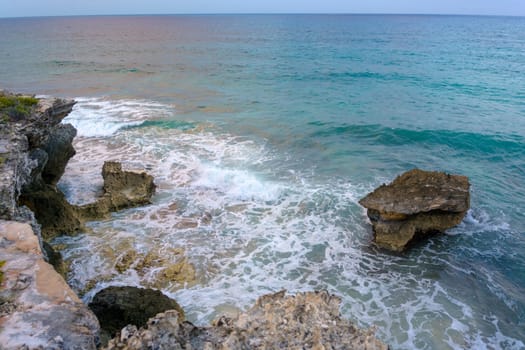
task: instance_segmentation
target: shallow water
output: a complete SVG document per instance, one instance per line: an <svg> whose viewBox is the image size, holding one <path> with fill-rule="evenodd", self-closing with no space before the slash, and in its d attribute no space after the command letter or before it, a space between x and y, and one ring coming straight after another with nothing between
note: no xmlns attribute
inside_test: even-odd
<svg viewBox="0 0 525 350"><path fill-rule="evenodd" d="M134 16L24 19L0 19L0 78L5 88L77 98L78 104L65 121L77 127L76 151L59 186L73 203L87 203L101 191L100 169L105 160L120 160L154 174L158 189L151 205L114 214L110 220L90 223L86 234L57 239L72 267L68 282L88 300L99 290L111 284L151 285L159 269L139 273L132 269L119 273L114 264L129 248L143 254L153 252L175 260L174 248L182 248L196 269L197 280L184 286L174 282L160 287L180 302L193 322L206 323L221 313L248 307L261 294L287 288L290 292L324 288L343 297L342 313L365 327L378 325L378 336L396 349L421 348L522 349L525 345L525 190L525 83L524 76L525 19L519 18L420 16ZM356 202L378 185L413 167L465 174L471 179L472 208L461 225L398 256L374 248L365 211Z"/></svg>

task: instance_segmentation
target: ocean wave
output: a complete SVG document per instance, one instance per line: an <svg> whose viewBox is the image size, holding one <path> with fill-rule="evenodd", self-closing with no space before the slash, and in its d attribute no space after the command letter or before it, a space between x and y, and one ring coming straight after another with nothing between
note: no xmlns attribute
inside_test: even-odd
<svg viewBox="0 0 525 350"><path fill-rule="evenodd" d="M323 138L332 137L348 136L357 142L361 142L367 144L379 144L387 146L392 146L418 144L433 146L439 144L466 151L473 151L477 154L485 155L514 154L521 155L525 146L525 138L518 135L493 135L459 131L449 130L417 130L398 128L390 128L378 124L342 125L330 125L314 123L308 125L317 126L323 129L312 132L310 136Z"/></svg>
<svg viewBox="0 0 525 350"><path fill-rule="evenodd" d="M108 137L113 135L122 129L140 125L148 120L153 119L165 118L173 115L174 112L171 106L161 104L156 102L143 100L129 100L127 99L115 100L107 98L76 98L77 103L72 112L62 122L72 124L77 130L78 136L87 137Z"/></svg>

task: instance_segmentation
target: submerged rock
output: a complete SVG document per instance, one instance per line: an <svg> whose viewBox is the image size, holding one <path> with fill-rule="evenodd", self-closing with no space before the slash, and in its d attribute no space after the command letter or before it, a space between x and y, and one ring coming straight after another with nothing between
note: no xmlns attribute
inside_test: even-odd
<svg viewBox="0 0 525 350"><path fill-rule="evenodd" d="M165 311L173 309L177 311L179 320L184 320L184 312L177 302L157 290L125 286L123 287L109 287L97 293L88 307L95 313L98 318L101 326L101 330L108 339L114 336L120 329L129 324L139 327L145 326L149 318L153 317L157 314Z"/></svg>
<svg viewBox="0 0 525 350"><path fill-rule="evenodd" d="M367 214L372 223L375 236L375 242L381 247L395 251L402 251L411 242L430 234L442 232L459 224L463 219L470 205L469 182L467 177L459 175L452 175L441 172L434 172L414 169L401 174L390 184L381 186L358 202L367 209Z"/></svg>
<svg viewBox="0 0 525 350"><path fill-rule="evenodd" d="M44 261L39 241L28 224L0 220L0 257L5 262L2 268L4 276L0 286L0 349L95 349L98 338L99 324L94 314L79 299L53 267Z"/></svg>
<svg viewBox="0 0 525 350"><path fill-rule="evenodd" d="M131 350L146 349L219 349L223 350L234 349L328 349L385 350L389 348L374 336L373 330L361 330L348 320L342 319L339 311L340 299L326 292L315 292L299 293L294 296L287 296L282 292L266 295L258 299L254 307L233 319L223 317L215 321L211 327L197 327L187 322L181 322L176 311L167 311L149 320L146 327L138 329L134 326L126 326L118 336L110 341L106 349L127 349Z"/></svg>

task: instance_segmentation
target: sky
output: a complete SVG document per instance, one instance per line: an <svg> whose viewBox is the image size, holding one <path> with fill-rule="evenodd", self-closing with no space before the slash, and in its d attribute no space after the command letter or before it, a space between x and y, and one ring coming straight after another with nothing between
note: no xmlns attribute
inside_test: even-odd
<svg viewBox="0 0 525 350"><path fill-rule="evenodd" d="M392 13L415 14L465 14L525 16L525 0L363 0L359 1L355 0L191 0L187 1L175 0L28 0L0 0L0 17L62 16L67 15L99 15L122 14L174 14L229 13Z"/></svg>

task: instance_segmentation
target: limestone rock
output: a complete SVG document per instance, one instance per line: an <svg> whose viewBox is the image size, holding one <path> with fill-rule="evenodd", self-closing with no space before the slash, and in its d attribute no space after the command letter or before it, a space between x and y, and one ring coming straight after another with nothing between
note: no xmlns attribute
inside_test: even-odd
<svg viewBox="0 0 525 350"><path fill-rule="evenodd" d="M167 311L149 320L147 327L139 329L130 325L123 329L117 337L110 341L106 349L200 349L218 350L239 349L328 349L385 350L389 347L373 336L373 330L361 330L349 321L341 318L339 311L340 299L326 292L315 292L299 293L294 296L287 296L282 292L266 295L258 299L254 307L233 319L223 317L215 321L212 327L197 327L187 322L182 322L175 311Z"/></svg>
<svg viewBox="0 0 525 350"><path fill-rule="evenodd" d="M107 161L103 164L102 174L104 181L103 189L104 193L96 202L79 207L80 213L87 220L103 218L111 212L140 205L148 204L156 188L152 176L142 171L123 170L121 162Z"/></svg>
<svg viewBox="0 0 525 350"><path fill-rule="evenodd" d="M96 349L99 329L98 321L93 313L83 304L69 287L61 276L56 273L52 266L44 261L38 239L34 234L28 224L0 220L0 255L5 262L2 268L4 276L0 289L0 343L3 350L24 348L31 349L43 348L48 349Z"/></svg>
<svg viewBox="0 0 525 350"><path fill-rule="evenodd" d="M110 196L112 203L115 208L128 207L149 203L151 197L155 190L155 186L152 176L142 172L126 170L122 170L121 162L107 161L103 164L102 174L104 181L104 193Z"/></svg>
<svg viewBox="0 0 525 350"><path fill-rule="evenodd" d="M459 175L452 175L441 172L434 172L414 169L400 175L390 184L381 186L358 202L367 209L367 214L372 223L375 235L375 240L378 245L384 248L395 251L402 251L411 242L430 234L442 232L460 223L464 217L470 205L469 182L467 177Z"/></svg>
<svg viewBox="0 0 525 350"><path fill-rule="evenodd" d="M139 288L126 286L124 287L109 287L97 293L89 305L89 307L99 319L103 333L104 332L112 337L121 329L126 325L130 324L141 327L147 324L148 319L163 311L174 309L178 312L178 316L180 320L184 320L184 312L176 301L166 296L157 290Z"/></svg>

